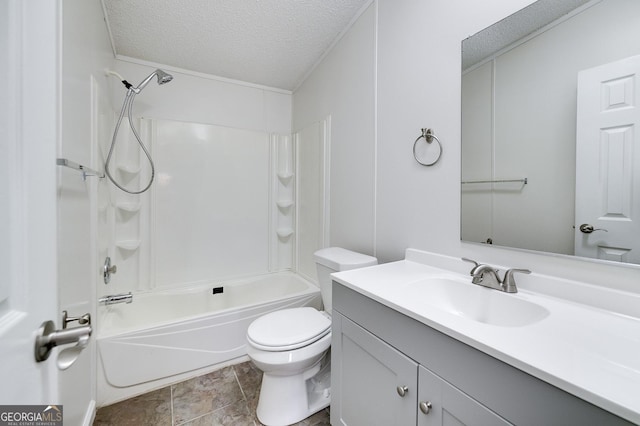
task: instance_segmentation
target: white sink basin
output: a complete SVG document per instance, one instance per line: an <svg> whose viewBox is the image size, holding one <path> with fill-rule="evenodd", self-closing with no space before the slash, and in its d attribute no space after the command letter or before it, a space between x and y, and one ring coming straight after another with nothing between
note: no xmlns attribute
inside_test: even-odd
<svg viewBox="0 0 640 426"><path fill-rule="evenodd" d="M474 321L497 326L512 327L526 326L540 321L549 315L549 311L545 307L523 299L515 295L449 278L429 278L407 284L405 295L416 303L448 312Z"/></svg>

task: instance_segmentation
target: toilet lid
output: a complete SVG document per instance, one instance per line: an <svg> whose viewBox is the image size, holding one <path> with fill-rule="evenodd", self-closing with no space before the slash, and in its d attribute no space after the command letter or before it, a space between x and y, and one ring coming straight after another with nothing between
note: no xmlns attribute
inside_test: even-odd
<svg viewBox="0 0 640 426"><path fill-rule="evenodd" d="M314 342L330 332L331 319L311 307L302 307L271 312L255 320L248 328L247 335L249 342L258 349L269 351L283 351L301 348Z"/></svg>

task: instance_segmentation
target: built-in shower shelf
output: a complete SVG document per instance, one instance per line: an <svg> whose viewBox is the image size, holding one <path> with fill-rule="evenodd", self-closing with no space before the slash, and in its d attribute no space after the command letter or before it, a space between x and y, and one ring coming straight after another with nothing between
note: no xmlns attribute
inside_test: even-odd
<svg viewBox="0 0 640 426"><path fill-rule="evenodd" d="M288 185L294 175L290 172L281 172L277 174L278 178L283 185Z"/></svg>
<svg viewBox="0 0 640 426"><path fill-rule="evenodd" d="M141 203L123 202L119 202L121 203L117 203L117 207L120 211L128 213L135 213L139 211L141 207Z"/></svg>
<svg viewBox="0 0 640 426"><path fill-rule="evenodd" d="M280 210L283 214L285 214L290 210L294 203L292 200L281 200L277 202L277 205Z"/></svg>
<svg viewBox="0 0 640 426"><path fill-rule="evenodd" d="M122 240L115 243L116 247L123 252L132 252L137 250L140 246L140 240Z"/></svg>
<svg viewBox="0 0 640 426"><path fill-rule="evenodd" d="M126 222L130 220L140 211L141 207L141 203L129 202L125 201L123 202L118 202L116 205L117 212L118 222Z"/></svg>
<svg viewBox="0 0 640 426"><path fill-rule="evenodd" d="M117 169L125 179L130 179L140 173L141 169L139 166L125 165L118 165Z"/></svg>
<svg viewBox="0 0 640 426"><path fill-rule="evenodd" d="M279 238L283 240L290 238L293 233L293 229L289 228L278 228L276 232Z"/></svg>

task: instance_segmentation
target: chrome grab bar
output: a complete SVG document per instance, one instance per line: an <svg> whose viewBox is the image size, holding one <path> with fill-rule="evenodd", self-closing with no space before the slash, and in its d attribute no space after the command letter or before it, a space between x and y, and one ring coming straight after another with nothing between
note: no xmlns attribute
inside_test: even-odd
<svg viewBox="0 0 640 426"><path fill-rule="evenodd" d="M523 183L524 185L528 184L528 179L526 176L525 178L519 179L505 179L483 180L461 181L461 184L471 184L492 183Z"/></svg>
<svg viewBox="0 0 640 426"><path fill-rule="evenodd" d="M126 294L109 295L102 297L98 301L100 304L109 305L121 303L132 303L133 297L132 293L130 292Z"/></svg>
<svg viewBox="0 0 640 426"><path fill-rule="evenodd" d="M100 178L105 178L105 173L97 171L80 164L74 162L64 158L56 158L56 165L67 167L81 172L84 180L89 176L96 176Z"/></svg>

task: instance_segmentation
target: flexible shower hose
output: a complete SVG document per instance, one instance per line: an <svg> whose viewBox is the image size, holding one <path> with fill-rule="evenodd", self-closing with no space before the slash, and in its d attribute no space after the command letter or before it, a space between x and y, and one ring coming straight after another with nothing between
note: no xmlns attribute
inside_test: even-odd
<svg viewBox="0 0 640 426"><path fill-rule="evenodd" d="M114 132L111 144L107 158L105 162L105 173L113 184L121 190L134 195L143 193L149 189L153 182L155 174L155 167L150 154L141 139L133 123L132 116L132 109L133 103L136 93L130 88L128 89ZM149 161L151 168L151 176L149 182L143 189L136 191L132 191L127 189L116 181L109 170L109 166L114 149L118 132L125 113L127 113L130 127L138 143Z"/></svg>

